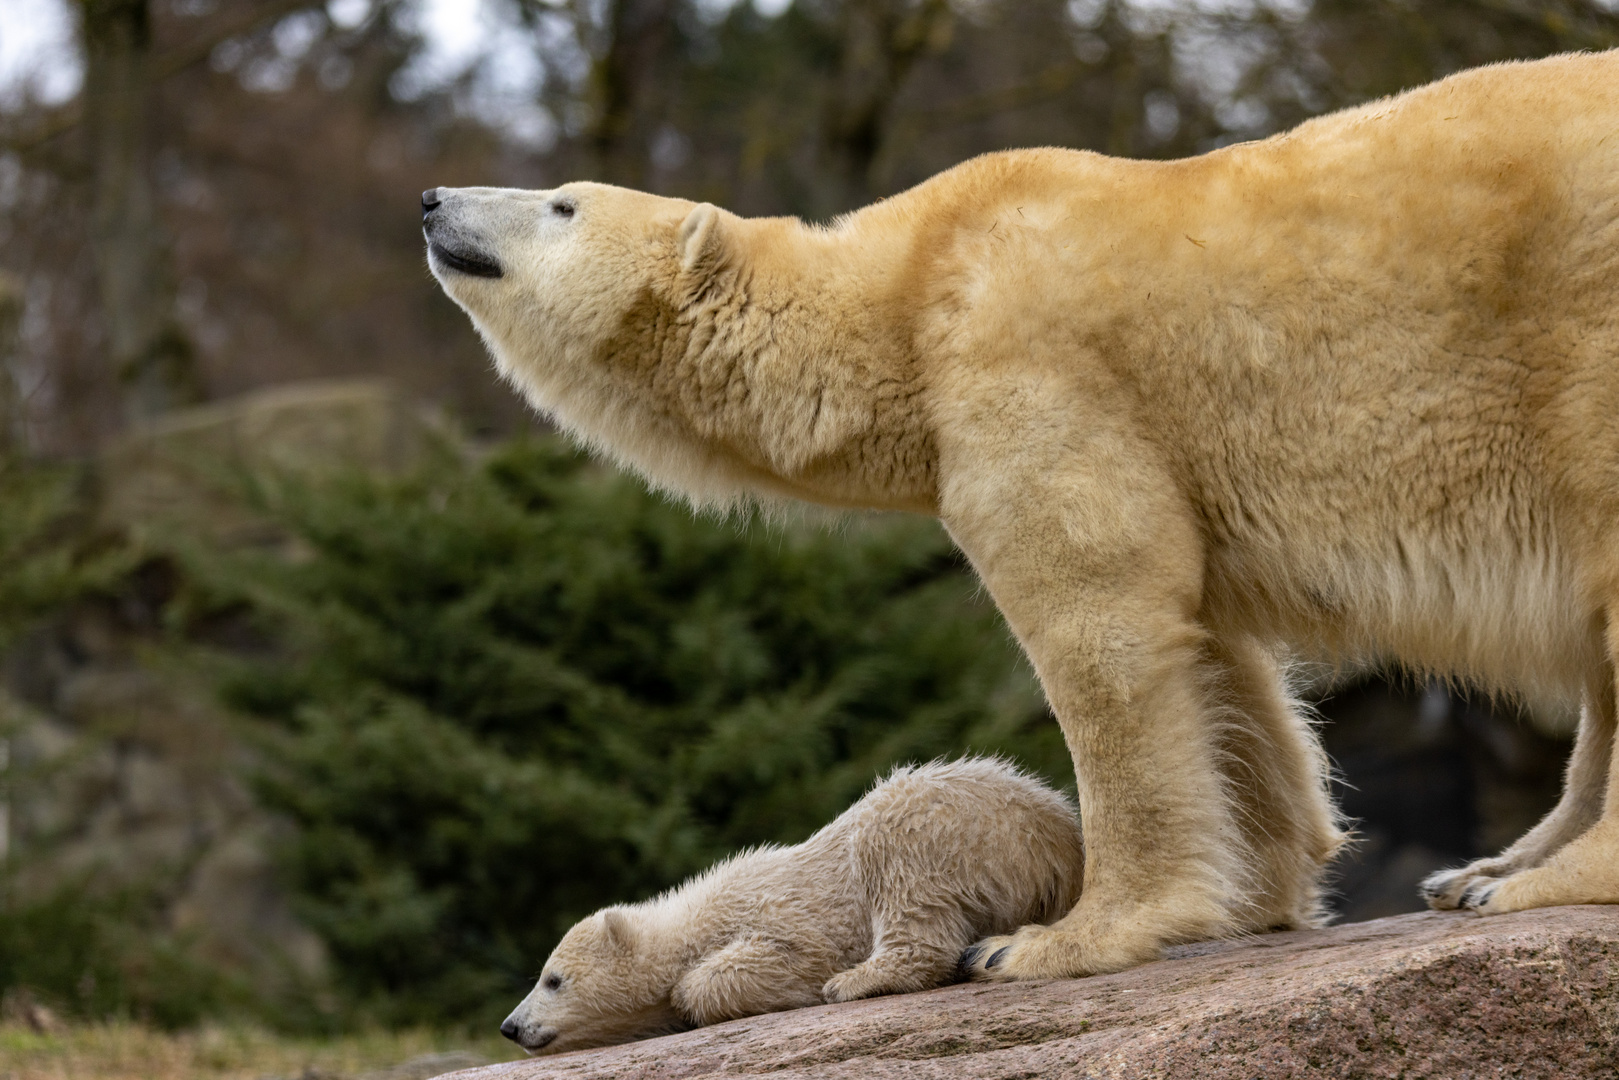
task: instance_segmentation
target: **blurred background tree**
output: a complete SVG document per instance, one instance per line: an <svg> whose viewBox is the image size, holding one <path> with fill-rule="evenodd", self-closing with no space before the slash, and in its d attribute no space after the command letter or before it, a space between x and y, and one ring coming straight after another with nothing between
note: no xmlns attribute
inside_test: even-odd
<svg viewBox="0 0 1619 1080"><path fill-rule="evenodd" d="M25 408L15 420L28 447L55 454L89 453L125 424L172 406L315 375L384 374L452 410L476 431L508 432L526 423L512 396L492 381L475 341L423 272L410 194L436 184L492 183L539 187L572 178L597 178L724 204L742 213L828 217L908 186L977 152L1042 143L1159 158L1198 152L1480 63L1611 44L1619 24L1608 3L1454 0L1131 3L1120 0L759 0L328 0L9 0L8 35L27 24L56 54L19 52L0 73L0 267L25 275L27 318L11 371Z"/></svg>
<svg viewBox="0 0 1619 1080"><path fill-rule="evenodd" d="M1061 784L1072 779L1024 669L933 524L858 522L845 533L697 521L544 441L423 266L415 196L435 184L547 185L590 177L761 213L825 220L986 150L1046 144L1150 158L1194 154L1482 63L1619 43L1619 17L1611 0L32 0L0 0L0 600L5 652L7 906L0 914L0 990L27 986L86 1016L120 1012L178 1025L223 1008L257 1008L288 1023L465 1019L497 1013L567 921L594 904L655 890L739 844L800 838L843 806L888 762L972 748L1007 750ZM1366 840L1344 868L1339 909L1356 919L1410 908L1421 873L1506 843L1554 799L1568 720L1486 708L1439 688L1373 679L1333 691L1324 731ZM320 450L358 470L317 480L255 451L269 421L303 411L275 445ZM423 452L396 400L429 402L478 448ZM244 972L301 1006L275 1009L206 971ZM301 379L363 376L400 388L288 392ZM282 980L244 940L272 929ZM35 955L27 943L53 937L101 944ZM94 860L117 841L117 873Z"/></svg>
<svg viewBox="0 0 1619 1080"><path fill-rule="evenodd" d="M241 601L287 651L231 664L226 697L244 714L265 718L263 797L300 828L286 859L302 913L329 944L346 987L375 1015L397 1022L479 1014L494 1025L566 927L603 904L648 896L748 845L799 842L850 804L893 764L971 751L1006 754L1071 788L1066 748L1009 636L938 528L917 518L863 520L844 529L704 521L550 439L512 443L479 464L442 454L402 481L357 474L335 483L282 488L270 507L308 552L294 563L273 555L227 559L204 573L212 606Z"/></svg>

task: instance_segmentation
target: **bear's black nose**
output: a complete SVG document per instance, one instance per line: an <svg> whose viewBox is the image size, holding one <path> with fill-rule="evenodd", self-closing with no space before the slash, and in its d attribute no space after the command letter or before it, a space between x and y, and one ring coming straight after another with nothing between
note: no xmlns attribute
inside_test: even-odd
<svg viewBox="0 0 1619 1080"><path fill-rule="evenodd" d="M421 196L422 216L424 220L441 202L438 196L439 188L433 188L423 191Z"/></svg>
<svg viewBox="0 0 1619 1080"><path fill-rule="evenodd" d="M513 1041L517 1041L519 1037L519 1025L509 1016L501 1025L500 1031L503 1036ZM427 208L427 197L434 193L430 191L424 194L424 214Z"/></svg>

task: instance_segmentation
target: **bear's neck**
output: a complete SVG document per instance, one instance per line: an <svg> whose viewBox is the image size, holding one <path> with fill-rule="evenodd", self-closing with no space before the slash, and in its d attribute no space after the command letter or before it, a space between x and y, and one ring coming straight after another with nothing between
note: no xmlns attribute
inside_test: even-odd
<svg viewBox="0 0 1619 1080"><path fill-rule="evenodd" d="M679 347L664 358L668 386L680 387L691 400L681 403L693 435L752 479L757 490L839 506L935 512L935 453L920 405L922 371L916 350L915 299L905 273L907 239L867 227L858 215L830 230L805 225L793 219L733 220L732 261L713 274L707 288L677 313Z"/></svg>

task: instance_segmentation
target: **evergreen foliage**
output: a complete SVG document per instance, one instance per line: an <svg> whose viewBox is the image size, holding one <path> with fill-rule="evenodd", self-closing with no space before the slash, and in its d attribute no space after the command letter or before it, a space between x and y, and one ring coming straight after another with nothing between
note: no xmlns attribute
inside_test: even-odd
<svg viewBox="0 0 1619 1080"><path fill-rule="evenodd" d="M98 535L90 524L82 469L40 462L0 449L0 650L12 644L34 621L88 593L113 586L132 564L129 553L106 536Z"/></svg>
<svg viewBox="0 0 1619 1080"><path fill-rule="evenodd" d="M299 540L301 557L231 562L227 579L293 650L240 668L228 679L228 700L265 721L263 796L298 826L285 862L305 917L329 943L341 978L369 1016L390 1022L496 1017L511 1006L565 927L600 905L645 897L749 844L799 841L846 807L890 765L969 750L1005 753L1062 784L1071 780L1066 751L1008 634L934 522L907 518L862 519L841 530L701 519L550 441L519 441L474 464L447 453L403 480L360 475L266 488L265 504Z"/></svg>
<svg viewBox="0 0 1619 1080"><path fill-rule="evenodd" d="M80 1016L125 1015L172 1028L195 1022L205 1009L246 997L246 991L188 956L185 944L163 926L157 888L103 889L90 880L69 880L46 896L18 888L17 879L31 868L8 815L4 855L0 859L0 997L22 988ZM128 588L140 558L120 536L98 528L85 468L32 459L0 449L0 651L8 648L41 623L93 598L108 598ZM26 716L0 685L0 802L9 811L13 799L49 777L50 766L14 755L11 738Z"/></svg>
<svg viewBox="0 0 1619 1080"><path fill-rule="evenodd" d="M317 1019L312 1009L270 1001L243 977L197 956L191 942L164 924L161 889L144 886L109 891L83 880L69 882L52 895L22 900L9 892L0 915L0 994L21 991L29 997L39 997L78 1019L126 1018L168 1030L191 1027L205 1018L240 1014L277 1022L279 1027L310 1026Z"/></svg>

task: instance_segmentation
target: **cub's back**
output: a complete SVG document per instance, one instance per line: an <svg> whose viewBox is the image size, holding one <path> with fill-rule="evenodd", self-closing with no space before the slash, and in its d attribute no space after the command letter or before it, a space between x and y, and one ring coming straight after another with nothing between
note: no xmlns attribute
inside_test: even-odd
<svg viewBox="0 0 1619 1080"><path fill-rule="evenodd" d="M1050 921L1066 913L1077 900L1082 886L1084 853L1080 821L1070 800L1007 762L992 758L965 758L896 769L830 827L847 837L854 870L869 901L904 889L915 895L930 894L953 899L975 927Z"/></svg>

